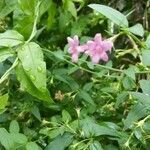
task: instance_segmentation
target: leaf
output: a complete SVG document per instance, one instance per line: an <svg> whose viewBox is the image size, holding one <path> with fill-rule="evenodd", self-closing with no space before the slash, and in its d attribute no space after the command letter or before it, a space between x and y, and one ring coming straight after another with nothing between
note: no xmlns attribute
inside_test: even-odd
<svg viewBox="0 0 150 150"><path fill-rule="evenodd" d="M2 33L0 33L0 46L9 47L17 46L18 45L24 42L24 40L23 36L16 31L12 30L7 30L6 32Z"/></svg>
<svg viewBox="0 0 150 150"><path fill-rule="evenodd" d="M76 18L77 18L77 11L74 3L72 2L74 1L68 0L63 0L63 3L64 9L69 11L72 15L73 16Z"/></svg>
<svg viewBox="0 0 150 150"><path fill-rule="evenodd" d="M146 94L150 95L150 80L140 80L140 82L139 80L140 86L144 94Z"/></svg>
<svg viewBox="0 0 150 150"><path fill-rule="evenodd" d="M133 79L127 76L125 78L124 76L122 83L124 88L128 90L130 90L136 87L136 85Z"/></svg>
<svg viewBox="0 0 150 150"><path fill-rule="evenodd" d="M92 141L94 142L89 145L89 150L103 150L102 146L101 145L98 141Z"/></svg>
<svg viewBox="0 0 150 150"><path fill-rule="evenodd" d="M67 123L71 121L72 118L71 117L69 113L65 110L63 110L62 113L62 120Z"/></svg>
<svg viewBox="0 0 150 150"><path fill-rule="evenodd" d="M145 43L146 43L146 45L150 50L150 35L148 35L148 36Z"/></svg>
<svg viewBox="0 0 150 150"><path fill-rule="evenodd" d="M142 50L142 63L146 66L150 66L150 58L149 60L150 56L150 50L144 50L146 49Z"/></svg>
<svg viewBox="0 0 150 150"><path fill-rule="evenodd" d="M10 133L11 138L15 143L20 144L26 144L27 142L27 138L24 134L18 133Z"/></svg>
<svg viewBox="0 0 150 150"><path fill-rule="evenodd" d="M36 0L19 0L18 2L22 11L26 14L29 15L34 16L34 13L36 4Z"/></svg>
<svg viewBox="0 0 150 150"><path fill-rule="evenodd" d="M40 121L41 121L41 115L38 107L34 105L31 110L32 114Z"/></svg>
<svg viewBox="0 0 150 150"><path fill-rule="evenodd" d="M64 60L64 54L60 49L59 51L56 51L54 52L54 56L58 58L59 59Z"/></svg>
<svg viewBox="0 0 150 150"><path fill-rule="evenodd" d="M119 105L125 101L129 98L129 94L126 92L124 91L122 92L117 95L117 102L116 100L115 106L116 108L120 106Z"/></svg>
<svg viewBox="0 0 150 150"><path fill-rule="evenodd" d="M6 94L5 94L1 96L0 97L0 110L6 109L4 108L7 106L9 95L8 97L8 93Z"/></svg>
<svg viewBox="0 0 150 150"><path fill-rule="evenodd" d="M150 105L150 96L143 93L137 92L131 92L131 95L135 98L141 103L146 105Z"/></svg>
<svg viewBox="0 0 150 150"><path fill-rule="evenodd" d="M7 4L1 8L0 11L0 19L2 19L12 12L13 11L15 10L17 5L15 4L17 4L17 0L5 0L5 4ZM1 4L1 3L0 2L0 4Z"/></svg>
<svg viewBox="0 0 150 150"><path fill-rule="evenodd" d="M78 96L85 101L93 105L95 105L95 104L90 95L88 94L90 93L85 92L87 91L82 90L76 95Z"/></svg>
<svg viewBox="0 0 150 150"><path fill-rule="evenodd" d="M31 42L24 45L20 48L18 50L18 56L21 62L25 72L31 80L31 81L39 91L44 92L46 92L46 64L43 59L43 54L41 49L39 45L33 42Z"/></svg>
<svg viewBox="0 0 150 150"><path fill-rule="evenodd" d="M4 61L9 57L13 56L13 55L9 49L5 48L1 49L0 50L0 62Z"/></svg>
<svg viewBox="0 0 150 150"><path fill-rule="evenodd" d="M12 120L14 121L11 121L9 128L9 132L12 133L19 133L19 129L20 131L19 126L19 125L17 121L16 120Z"/></svg>
<svg viewBox="0 0 150 150"><path fill-rule="evenodd" d="M30 142L26 144L26 150L40 150L41 148L34 142Z"/></svg>
<svg viewBox="0 0 150 150"><path fill-rule="evenodd" d="M16 14L19 12L14 12L14 17L13 15L14 19L14 29L16 30L23 35L26 40L28 39L31 33L33 28L34 20L33 16L29 15L31 16L24 15L23 17L21 13L20 14Z"/></svg>
<svg viewBox="0 0 150 150"><path fill-rule="evenodd" d="M126 17L126 16L123 15L123 14L116 10L110 7L103 5L95 4L92 4L88 5L89 7L99 12L108 18L113 22L117 24L117 25L122 27L124 28L128 27L128 21Z"/></svg>
<svg viewBox="0 0 150 150"><path fill-rule="evenodd" d="M119 132L106 126L103 126L95 123L92 119L88 118L87 118L83 120L82 119L81 124L84 136L87 137L96 136L107 135L117 137L119 137Z"/></svg>
<svg viewBox="0 0 150 150"><path fill-rule="evenodd" d="M138 23L138 24L135 25L129 28L128 27L129 32L130 32L136 35L143 37L144 33L144 30L142 25Z"/></svg>
<svg viewBox="0 0 150 150"><path fill-rule="evenodd" d="M140 103L136 104L135 104L130 111L127 117L123 122L124 122L125 129L131 128L133 124L133 123L142 118L145 117L145 116L150 114L150 105L144 105Z"/></svg>
<svg viewBox="0 0 150 150"><path fill-rule="evenodd" d="M0 142L5 148L7 150L13 149L14 145L14 141L12 139L10 135L7 131L6 129L2 128L0 128Z"/></svg>
<svg viewBox="0 0 150 150"><path fill-rule="evenodd" d="M134 67L130 66L127 70L124 70L124 72L126 75L134 80L135 80L135 72Z"/></svg>
<svg viewBox="0 0 150 150"><path fill-rule="evenodd" d="M46 92L39 91L31 81L31 80L27 75L24 70L20 62L16 68L16 73L17 77L21 84L21 87L24 89L32 95L41 100L48 101L46 102L51 102L51 103L53 102L51 98L48 90L44 91Z"/></svg>
<svg viewBox="0 0 150 150"><path fill-rule="evenodd" d="M64 135L56 137L53 141L49 143L45 150L65 150L65 148L66 148L72 143L73 139L73 135L69 134L70 133L65 133Z"/></svg>
<svg viewBox="0 0 150 150"><path fill-rule="evenodd" d="M47 29L50 30L51 29L53 24L55 20L55 15L57 12L57 8L55 3L51 0L50 0L49 4L50 2L50 8L49 6L48 12L47 25Z"/></svg>

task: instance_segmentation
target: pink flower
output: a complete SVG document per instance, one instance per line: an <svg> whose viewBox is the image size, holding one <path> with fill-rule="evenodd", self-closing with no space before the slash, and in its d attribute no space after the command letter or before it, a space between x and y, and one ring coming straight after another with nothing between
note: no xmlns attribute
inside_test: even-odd
<svg viewBox="0 0 150 150"><path fill-rule="evenodd" d="M77 35L76 35L72 38L69 37L67 38L69 46L68 52L72 55L72 60L73 62L77 62L78 61L78 57L80 53L85 51L87 49L87 45L81 45L79 44L79 40Z"/></svg>
<svg viewBox="0 0 150 150"><path fill-rule="evenodd" d="M98 64L100 60L107 61L108 61L108 57L106 52L109 51L111 51L113 44L111 41L107 40L102 40L101 34L96 34L93 41L88 41L87 43L87 47L88 47L86 51L84 52L91 57L93 63L97 64L97 62Z"/></svg>

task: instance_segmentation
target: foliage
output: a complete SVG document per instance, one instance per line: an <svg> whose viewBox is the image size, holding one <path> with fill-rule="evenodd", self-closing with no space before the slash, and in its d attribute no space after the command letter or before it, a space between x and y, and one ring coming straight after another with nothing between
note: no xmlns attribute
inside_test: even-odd
<svg viewBox="0 0 150 150"><path fill-rule="evenodd" d="M39 150L43 149L48 150L112 150L126 149L137 150L148 150L150 145L150 63L150 33L148 30L150 27L149 17L150 11L149 7L150 1L146 0L137 2L126 0L112 1L105 0L101 1L95 0L54 0L1 0L0 3L0 149L13 150ZM96 33L100 33L106 38L113 42L113 51L107 53L109 57L109 62L102 61L98 64L93 64L88 56L80 54L78 62L72 62L71 57L68 52L67 37L72 37L78 35L82 44L92 39Z"/></svg>

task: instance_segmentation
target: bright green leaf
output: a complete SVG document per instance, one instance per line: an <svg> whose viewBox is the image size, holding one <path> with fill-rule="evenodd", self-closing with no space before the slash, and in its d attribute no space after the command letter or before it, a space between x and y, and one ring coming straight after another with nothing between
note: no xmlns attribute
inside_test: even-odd
<svg viewBox="0 0 150 150"><path fill-rule="evenodd" d="M2 33L0 33L0 46L8 47L12 47L20 44L23 43L24 39L23 36L16 31L12 30L7 30L6 32Z"/></svg>
<svg viewBox="0 0 150 150"><path fill-rule="evenodd" d="M71 121L71 117L69 113L65 110L63 110L62 113L62 120L67 123Z"/></svg>
<svg viewBox="0 0 150 150"><path fill-rule="evenodd" d="M144 105L140 103L136 104L131 108L131 109L127 117L124 121L125 130L126 129L131 128L134 123L140 119L144 117L145 117L145 116L150 114L150 105Z"/></svg>
<svg viewBox="0 0 150 150"><path fill-rule="evenodd" d="M103 5L95 4L91 4L87 6L89 6L89 7L97 11L105 16L118 25L122 27L128 27L128 21L126 17L126 16L123 15L123 14L116 10L110 7Z"/></svg>
<svg viewBox="0 0 150 150"><path fill-rule="evenodd" d="M57 8L55 3L51 0L50 0L49 4L50 2L50 8L49 6L48 12L47 25L47 29L50 30L55 20L55 15L57 12Z"/></svg>
<svg viewBox="0 0 150 150"><path fill-rule="evenodd" d="M14 121L11 121L9 128L10 133L19 133L19 129L20 131L19 126L19 125L17 121L16 120L12 120Z"/></svg>
<svg viewBox="0 0 150 150"><path fill-rule="evenodd" d="M141 87L144 94L149 94L150 96L150 80L140 80L139 83L140 83L140 87Z"/></svg>
<svg viewBox="0 0 150 150"><path fill-rule="evenodd" d="M13 55L9 49L5 48L1 49L0 50L0 62L4 61L9 57L13 56Z"/></svg>
<svg viewBox="0 0 150 150"><path fill-rule="evenodd" d="M150 56L150 50L142 50L142 63L146 66L150 66L150 58L149 60Z"/></svg>
<svg viewBox="0 0 150 150"><path fill-rule="evenodd" d="M144 29L142 25L138 23L138 24L135 25L127 29L130 31L130 32L136 35L138 35L142 37L143 37L144 33Z"/></svg>
<svg viewBox="0 0 150 150"><path fill-rule="evenodd" d="M18 56L21 62L25 72L31 80L31 81L39 91L45 92L46 90L46 65L43 59L43 55L42 50L39 45L33 42L23 45L21 48L18 49Z"/></svg>
<svg viewBox="0 0 150 150"><path fill-rule="evenodd" d="M5 17L17 8L17 0L5 0L5 2L4 3L5 3L5 5L4 4L3 5L0 3L0 5L1 5L0 7L2 8L0 9L0 19L2 19ZM2 7L1 6L2 6Z"/></svg>
<svg viewBox="0 0 150 150"><path fill-rule="evenodd" d="M40 150L41 148L34 142L29 142L28 144L27 142L26 149L27 150Z"/></svg>
<svg viewBox="0 0 150 150"><path fill-rule="evenodd" d="M27 138L24 134L18 133L11 133L10 135L13 141L18 144L26 144L27 142Z"/></svg>
<svg viewBox="0 0 150 150"><path fill-rule="evenodd" d="M12 139L10 135L7 131L6 129L2 128L0 128L0 142L5 148L7 150L13 149L14 145L14 141Z"/></svg>
<svg viewBox="0 0 150 150"><path fill-rule="evenodd" d="M16 71L17 77L21 84L21 87L31 94L32 95L41 100L47 101L48 102L52 102L52 100L48 91L47 89L45 92L43 92L38 90L32 82L30 78L28 77L23 68L21 64L18 64L17 68L16 66Z"/></svg>
<svg viewBox="0 0 150 150"><path fill-rule="evenodd" d="M1 96L0 97L0 110L6 109L5 108L7 105L9 96L7 95L9 94L5 94Z"/></svg>

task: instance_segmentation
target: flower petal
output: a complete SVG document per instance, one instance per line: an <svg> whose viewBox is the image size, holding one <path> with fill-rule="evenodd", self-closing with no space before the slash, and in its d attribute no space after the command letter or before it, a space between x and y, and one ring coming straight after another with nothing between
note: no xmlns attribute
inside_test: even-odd
<svg viewBox="0 0 150 150"><path fill-rule="evenodd" d="M72 62L77 62L78 60L78 53L73 53L72 56Z"/></svg>
<svg viewBox="0 0 150 150"><path fill-rule="evenodd" d="M101 56L97 54L96 54L91 57L92 61L94 64L98 64L100 60Z"/></svg>
<svg viewBox="0 0 150 150"><path fill-rule="evenodd" d="M108 62L108 56L106 52L103 52L100 57L101 57L102 60L106 62L107 60Z"/></svg>
<svg viewBox="0 0 150 150"><path fill-rule="evenodd" d="M112 47L113 47L113 43L111 41L105 40L101 43L103 44L101 45L103 50L106 51L111 51Z"/></svg>
<svg viewBox="0 0 150 150"><path fill-rule="evenodd" d="M100 44L102 41L102 37L100 33L97 33L94 38L94 41L98 44Z"/></svg>

